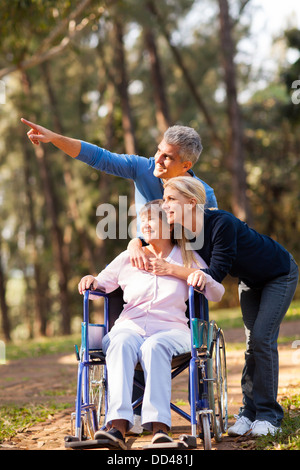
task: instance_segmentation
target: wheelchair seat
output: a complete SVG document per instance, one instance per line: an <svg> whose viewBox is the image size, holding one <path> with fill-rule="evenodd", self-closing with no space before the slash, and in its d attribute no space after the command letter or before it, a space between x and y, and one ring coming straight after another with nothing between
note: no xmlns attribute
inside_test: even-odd
<svg viewBox="0 0 300 470"><path fill-rule="evenodd" d="M174 369L181 366L187 362L190 361L191 357L191 352L187 352L182 354L181 354L174 356L173 356L171 368ZM105 355L102 350L97 350L99 351L92 351L90 354L90 358L92 361L95 360L105 361ZM141 363L138 363L135 369L136 370L142 371L143 370L140 364Z"/></svg>
<svg viewBox="0 0 300 470"><path fill-rule="evenodd" d="M124 306L123 292L120 287L108 294L109 301L108 306L109 330L111 329L115 322L118 318ZM191 359L191 352L188 352L174 356L173 355L172 364L172 370L176 368L181 366ZM105 360L105 354L100 350L98 351L94 351L90 354L90 358L95 360ZM136 367L136 370L141 371L143 370L139 362ZM186 315L189 319L189 307L188 302L186 303L187 307Z"/></svg>

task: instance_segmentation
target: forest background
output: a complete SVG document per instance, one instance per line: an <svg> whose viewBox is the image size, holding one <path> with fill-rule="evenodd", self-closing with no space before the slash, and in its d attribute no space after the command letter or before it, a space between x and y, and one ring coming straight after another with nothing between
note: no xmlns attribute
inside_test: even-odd
<svg viewBox="0 0 300 470"><path fill-rule="evenodd" d="M69 334L79 328L83 307L76 287L82 275L98 272L127 246L129 239L111 240L99 238L97 207L105 203L112 203L118 213L120 195L128 196L128 207L132 202L134 189L131 181L101 173L82 163L72 160L50 144L36 147L27 139L25 126L19 120L23 117L63 134L90 142L116 152L152 157L165 129L175 123L192 126L200 133L205 148L194 170L196 174L214 188L219 208L231 211L254 228L280 242L300 261L300 224L299 215L300 185L300 31L295 25L291 10L289 24L273 38L274 68L270 71L252 64L245 43L256 39L251 36L251 27L258 9L255 0L77 0L7 0L0 3L0 286L0 338L6 341L31 338L41 335ZM231 307L238 305L236 281L228 277L225 281L226 293L220 306Z"/></svg>

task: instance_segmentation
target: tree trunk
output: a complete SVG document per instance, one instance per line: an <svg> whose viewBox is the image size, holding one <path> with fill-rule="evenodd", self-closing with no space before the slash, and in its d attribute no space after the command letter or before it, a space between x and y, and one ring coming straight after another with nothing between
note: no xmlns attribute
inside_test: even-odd
<svg viewBox="0 0 300 470"><path fill-rule="evenodd" d="M36 245L37 236L38 234L34 214L34 200L30 183L30 169L29 164L31 156L28 149L27 137L24 137L23 153L24 173L25 190L27 201L27 207L29 218L29 231L32 244L32 263L34 267L34 271L35 287L34 291L35 305L35 310L33 330L34 337L37 333L43 336L46 335L48 311L47 310L47 304L45 300L47 296L47 288L42 281L42 269L39 262L39 254Z"/></svg>
<svg viewBox="0 0 300 470"><path fill-rule="evenodd" d="M1 310L2 324L2 328L5 340L8 342L11 340L11 330L9 316L9 310L6 301L6 292L5 277L2 265L1 250L1 238L0 241L0 304Z"/></svg>
<svg viewBox="0 0 300 470"><path fill-rule="evenodd" d="M125 151L129 154L137 154L137 150L132 116L128 93L128 83L123 37L123 28L122 24L119 20L115 19L114 25L116 46L115 44L115 57L116 77L115 81L120 99L122 112L122 124L124 135Z"/></svg>
<svg viewBox="0 0 300 470"><path fill-rule="evenodd" d="M68 254L68 248L64 242L62 231L58 223L58 209L55 194L54 196L53 184L50 171L46 159L44 149L40 146L34 148L37 160L46 202L47 213L51 222L51 229L53 253L54 261L59 280L59 292L62 321L62 333L68 335L71 331L71 327L70 322L71 318L70 307L70 302L68 288L69 259Z"/></svg>
<svg viewBox="0 0 300 470"><path fill-rule="evenodd" d="M92 247L93 245L83 225L80 213L79 203L73 187L73 181L72 172L70 166L70 160L62 156L63 177L68 195L67 202L72 221L73 222L81 242L85 258L89 264L89 269L91 273L97 273L97 267L95 264L95 258ZM52 83L49 65L47 62L41 65L42 74L47 92L52 116L53 116L55 131L61 135L65 135L64 129L60 115L59 109ZM71 228L70 226L65 228L66 232L70 232Z"/></svg>
<svg viewBox="0 0 300 470"><path fill-rule="evenodd" d="M69 257L68 253L69 249L64 240L63 234L58 222L58 205L56 199L55 193L53 188L54 184L45 156L45 151L43 145L33 146L33 148L37 162L42 185L42 189L44 194L46 209L51 225L51 231L53 255L55 268L56 269L59 281L59 294L61 313L62 334L71 334L71 324L70 301L68 289ZM23 83L22 83L24 91L29 97L31 92L29 77L23 71Z"/></svg>
<svg viewBox="0 0 300 470"><path fill-rule="evenodd" d="M165 92L165 86L161 68L155 40L154 36L152 32L149 28L146 28L144 32L144 36L146 48L149 54L151 70L151 76L153 85L155 106L156 118L158 129L162 135L171 124L167 100Z"/></svg>
<svg viewBox="0 0 300 470"><path fill-rule="evenodd" d="M213 118L210 113L204 101L204 100L196 86L185 64L181 54L178 48L172 44L170 35L167 29L164 21L161 17L159 13L153 0L149 0L147 3L148 10L152 13L160 27L161 30L169 46L177 64L180 69L181 70L186 83L194 99L196 104L202 113L207 124L211 132L212 138L215 146L219 148L222 153L223 149L222 141L218 134Z"/></svg>
<svg viewBox="0 0 300 470"><path fill-rule="evenodd" d="M235 47L232 35L232 23L229 11L228 0L218 0L220 12L220 31L221 47L224 71L224 77L227 95L227 109L229 125L229 148L228 155L226 159L228 168L231 174L232 182L232 209L234 214L241 219L250 222L251 216L247 196L247 188L243 139L243 128L241 112L237 97L236 69L234 61L235 51Z"/></svg>
<svg viewBox="0 0 300 470"><path fill-rule="evenodd" d="M128 80L127 75L125 54L123 38L123 26L121 22L116 19L114 25L116 47L115 45L115 56L116 78L115 83L120 99L122 114L122 125L124 136L125 152L130 155L137 155L137 148L134 130L134 126L132 116L128 92ZM134 204L135 197L134 192L134 185L131 183L130 194L130 206Z"/></svg>

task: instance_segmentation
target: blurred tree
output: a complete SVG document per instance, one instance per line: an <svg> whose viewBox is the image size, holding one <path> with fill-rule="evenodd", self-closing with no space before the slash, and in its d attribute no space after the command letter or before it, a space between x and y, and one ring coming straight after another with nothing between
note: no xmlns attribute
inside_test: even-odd
<svg viewBox="0 0 300 470"><path fill-rule="evenodd" d="M2 322L2 328L5 340L10 342L11 338L11 326L9 316L9 311L8 306L6 300L6 283L3 266L2 265L2 253L1 249L2 245L1 234L0 232L0 302Z"/></svg>
<svg viewBox="0 0 300 470"><path fill-rule="evenodd" d="M127 74L126 60L124 48L123 34L123 26L121 20L115 17L114 19L115 55L114 60L115 78L115 82L121 104L122 116L122 124L124 135L124 144L126 153L131 155L138 154L131 108L128 92L128 88L129 84Z"/></svg>
<svg viewBox="0 0 300 470"><path fill-rule="evenodd" d="M282 76L287 89L287 93L289 94L291 98L289 102L282 107L282 110L284 114L290 121L296 125L300 123L300 90L300 56L297 60L282 72ZM300 30L294 28L286 31L285 34L285 38L287 43L287 47L295 50L300 53Z"/></svg>
<svg viewBox="0 0 300 470"><path fill-rule="evenodd" d="M60 0L59 2L51 0L38 0L32 1L12 0L8 5L3 2L0 10L0 14L3 20L1 23L4 35L9 32L5 37L4 45L14 52L6 56L13 65L7 66L0 69L0 78L19 69L25 70L36 66L62 53L74 38L87 26L102 14L104 9L97 7L97 15L88 8L93 4L92 0L81 0L76 6L71 9L71 2L68 0ZM16 49L11 47L16 40L18 46ZM22 25L21 30L16 31L16 25ZM59 24L57 22L57 17L62 14ZM30 41L27 41L28 33L31 35ZM43 42L33 40L38 37ZM84 12L85 16L80 20Z"/></svg>
<svg viewBox="0 0 300 470"><path fill-rule="evenodd" d="M29 327L31 337L38 335L46 336L48 314L47 307L47 283L44 279L43 272L39 255L39 250L37 244L39 233L34 209L35 205L34 201L35 197L32 190L31 178L32 178L30 161L31 159L31 152L29 148L26 135L23 135L23 158L24 180L24 189L26 197L26 203L28 223L28 240L32 247L31 252L31 262L33 266L35 284L34 289L35 307L33 323L34 327Z"/></svg>
<svg viewBox="0 0 300 470"><path fill-rule="evenodd" d="M220 208L236 212L232 197L233 189L240 205L247 191L255 225L258 230L274 237L299 257L299 151L300 147L297 115L299 106L291 106L291 80L298 80L297 69L287 80L287 89L274 75L262 90L240 105L237 100L237 90L246 89L249 82L251 66L236 62L236 50L240 40L248 35L245 19L247 0L235 0L228 5L224 0L148 0L108 1L104 3L95 0L71 2L67 0L14 0L0 4L1 25L0 72L5 78L7 95L5 105L0 106L0 221L2 272L3 278L1 295L8 307L4 314L1 301L1 329L5 328L5 314L8 319L11 336L20 335L54 334L72 330L77 315L81 316L81 306L76 289L80 277L90 272L97 273L117 254L127 247L128 239L109 240L97 237L97 205L110 202L118 213L119 195L132 196L133 185L124 179L105 175L78 161L70 159L51 146L32 147L19 120L22 114L58 132L87 141L119 153L136 153L151 157L165 128L174 122L189 125L200 133L204 146L201 158L194 168L197 175L214 187ZM237 302L236 290L228 278L223 305L233 305ZM238 163L225 164L234 139L240 139L235 155L240 158ZM298 45L296 31L289 44ZM220 4L223 18L221 37ZM292 66L283 71L287 74L293 71ZM64 307L67 312L62 326ZM244 166L247 173L246 188Z"/></svg>
<svg viewBox="0 0 300 470"><path fill-rule="evenodd" d="M144 31L145 45L148 52L150 61L151 69L151 74L153 86L153 91L155 103L156 116L157 126L160 133L163 134L166 129L171 126L171 122L165 89L164 80L162 73L160 62L154 35L150 28L146 27Z"/></svg>
<svg viewBox="0 0 300 470"><path fill-rule="evenodd" d="M222 143L218 134L212 113L210 111L205 102L205 100L202 96L201 92L192 78L189 70L186 65L178 47L172 42L171 36L168 30L167 26L168 22L167 22L166 18L161 15L155 2L155 0L149 0L147 3L149 9L154 16L169 46L175 60L182 73L185 80L186 84L190 91L196 104L202 112L206 122L211 132L212 137L214 144L220 148L222 148Z"/></svg>
<svg viewBox="0 0 300 470"><path fill-rule="evenodd" d="M222 53L224 73L224 80L226 88L229 137L228 141L227 154L225 161L232 177L232 190L231 199L233 212L237 217L250 223L253 223L247 195L247 188L245 164L245 158L242 115L237 95L237 77L234 59L236 52L232 31L233 23L229 10L228 0L218 0L220 12L220 46Z"/></svg>

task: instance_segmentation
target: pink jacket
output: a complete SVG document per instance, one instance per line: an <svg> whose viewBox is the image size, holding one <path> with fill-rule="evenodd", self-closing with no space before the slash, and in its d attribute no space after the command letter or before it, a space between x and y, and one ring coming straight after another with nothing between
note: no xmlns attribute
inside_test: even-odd
<svg viewBox="0 0 300 470"><path fill-rule="evenodd" d="M159 276L131 266L129 251L124 251L118 256L96 277L100 289L108 293L119 287L123 289L125 305L113 328L131 328L143 336L149 336L159 331L172 328L189 331L187 324L188 320L185 314L189 287L186 281L170 276ZM224 293L225 288L206 273L207 282L203 293L207 299L213 301L220 301ZM174 246L166 261L183 266L181 253L179 246ZM201 268L207 268L206 264L199 255L195 253ZM200 268L195 264L195 268Z"/></svg>

